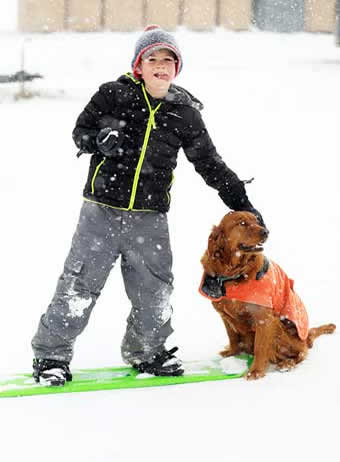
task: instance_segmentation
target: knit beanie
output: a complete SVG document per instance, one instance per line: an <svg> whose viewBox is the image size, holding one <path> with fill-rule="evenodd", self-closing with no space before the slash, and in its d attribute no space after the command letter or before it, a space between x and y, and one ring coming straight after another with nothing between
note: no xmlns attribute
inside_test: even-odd
<svg viewBox="0 0 340 462"><path fill-rule="evenodd" d="M167 49L171 51L175 54L177 59L176 68L176 75L178 75L182 68L182 57L177 44L173 36L168 32L162 29L157 25L150 25L145 28L143 33L136 43L134 56L131 64L134 76L140 79L140 74L137 70L137 68L140 64L142 56L146 57L150 55L155 51L162 49Z"/></svg>

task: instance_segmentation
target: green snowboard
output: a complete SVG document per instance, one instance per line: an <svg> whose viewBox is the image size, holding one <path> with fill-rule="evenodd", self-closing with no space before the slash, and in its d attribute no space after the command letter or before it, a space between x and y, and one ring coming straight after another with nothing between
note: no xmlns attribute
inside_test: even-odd
<svg viewBox="0 0 340 462"><path fill-rule="evenodd" d="M128 388L137 388L159 386L231 379L242 377L246 373L252 362L252 357L248 355L240 355L238 356L224 359L220 358L204 361L200 361L184 362L183 366L185 371L184 375L177 377L157 377L147 374L141 374L136 369L129 367L121 367L77 370L73 371L73 380L64 386L59 387L43 386L34 382L31 374L21 374L5 377L0 377L0 398L5 397L16 397L49 394L81 392L89 391L106 390Z"/></svg>

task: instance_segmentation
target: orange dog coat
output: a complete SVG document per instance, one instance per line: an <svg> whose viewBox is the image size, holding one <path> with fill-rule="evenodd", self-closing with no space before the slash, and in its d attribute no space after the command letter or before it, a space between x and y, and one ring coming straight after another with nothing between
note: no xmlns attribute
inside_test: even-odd
<svg viewBox="0 0 340 462"><path fill-rule="evenodd" d="M234 299L240 301L260 305L272 309L274 313L293 322L296 326L300 339L305 340L308 335L308 316L304 305L300 298L294 291L293 287L294 283L275 262L270 261L268 270L261 279L238 282L228 282L228 286L225 286L226 294L218 298L209 297L202 289L206 274L204 274L200 288L200 293L211 300L215 301L219 301L225 298L230 300Z"/></svg>

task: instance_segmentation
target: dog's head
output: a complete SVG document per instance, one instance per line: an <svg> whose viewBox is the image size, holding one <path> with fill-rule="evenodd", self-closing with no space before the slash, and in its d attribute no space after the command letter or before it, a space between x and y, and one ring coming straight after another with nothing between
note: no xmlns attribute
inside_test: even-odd
<svg viewBox="0 0 340 462"><path fill-rule="evenodd" d="M237 274L247 275L250 278L260 270L263 263L262 245L266 240L269 234L268 230L259 224L255 215L249 212L231 212L224 216L224 217L219 225L214 227L208 241L208 248L202 258L201 261L206 272L211 276L221 275L233 277Z"/></svg>

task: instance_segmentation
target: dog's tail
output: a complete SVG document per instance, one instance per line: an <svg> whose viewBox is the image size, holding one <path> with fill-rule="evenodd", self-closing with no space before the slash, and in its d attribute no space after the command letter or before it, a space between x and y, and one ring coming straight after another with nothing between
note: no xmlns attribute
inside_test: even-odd
<svg viewBox="0 0 340 462"><path fill-rule="evenodd" d="M327 334L331 334L335 331L336 327L336 325L331 323L332 324L328 324L320 326L315 328L311 328L308 333L307 342L308 348L312 348L315 339L321 335Z"/></svg>

